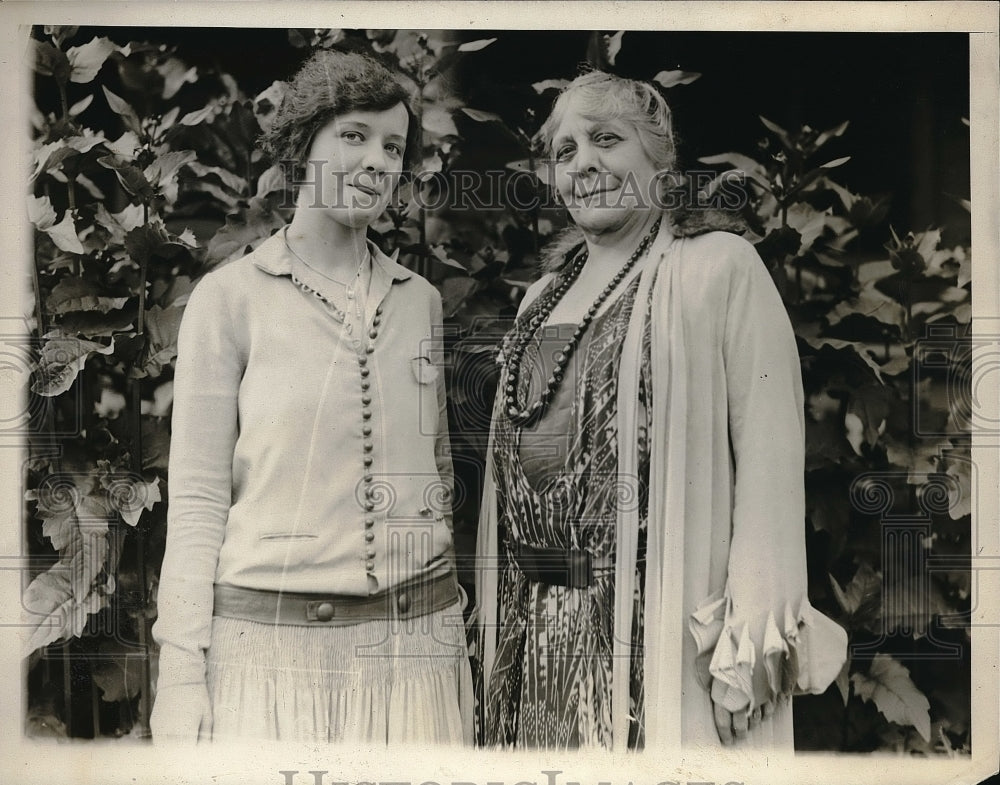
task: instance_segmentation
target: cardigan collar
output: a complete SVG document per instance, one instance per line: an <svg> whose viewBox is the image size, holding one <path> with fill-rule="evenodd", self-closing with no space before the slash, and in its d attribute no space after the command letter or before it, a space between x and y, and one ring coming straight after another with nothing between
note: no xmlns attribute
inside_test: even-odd
<svg viewBox="0 0 1000 785"><path fill-rule="evenodd" d="M301 268L310 269L289 251L286 241L287 225L262 243L252 254L253 263L261 270L273 275L290 275ZM382 252L369 238L367 244L371 254L373 265L373 275L378 273L391 281L401 281L409 279L414 274L396 261L399 250L394 251L391 257Z"/></svg>
<svg viewBox="0 0 1000 785"><path fill-rule="evenodd" d="M336 303L342 300L342 288L294 255L287 246L286 237L287 225L264 241L250 256L255 266L266 273L277 276L287 276L302 283ZM369 239L367 243L372 258L372 273L368 297L370 303L379 304L394 283L407 280L413 276L412 272L395 261L399 250L394 252L392 257L386 255Z"/></svg>

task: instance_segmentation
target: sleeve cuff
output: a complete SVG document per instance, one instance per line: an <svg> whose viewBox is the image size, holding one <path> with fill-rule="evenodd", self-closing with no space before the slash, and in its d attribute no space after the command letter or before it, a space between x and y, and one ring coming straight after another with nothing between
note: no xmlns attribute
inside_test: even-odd
<svg viewBox="0 0 1000 785"><path fill-rule="evenodd" d="M713 700L731 711L752 708L780 697L800 693L822 693L837 676L846 658L847 635L839 625L812 607L804 595L796 601L787 601L778 618L769 610L759 642L751 639L749 619L734 618L728 596L721 589L702 602L689 618L689 628L697 645L696 669L699 682L707 689L711 688ZM754 670L762 667L766 678L754 680Z"/></svg>
<svg viewBox="0 0 1000 785"><path fill-rule="evenodd" d="M206 679L206 664L204 655L194 655L186 650L170 644L162 644L160 652L157 685L158 692L168 687L196 684L204 684Z"/></svg>

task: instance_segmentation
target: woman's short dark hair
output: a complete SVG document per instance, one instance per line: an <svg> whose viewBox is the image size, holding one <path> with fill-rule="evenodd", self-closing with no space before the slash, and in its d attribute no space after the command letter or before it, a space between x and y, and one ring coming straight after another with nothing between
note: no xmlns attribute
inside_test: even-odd
<svg viewBox="0 0 1000 785"><path fill-rule="evenodd" d="M353 111L385 111L402 103L409 118L403 168L412 168L413 162L419 159L417 123L409 103L409 94L396 73L367 55L329 50L321 50L312 55L291 80L272 124L261 140L264 150L276 162L295 161L295 178L302 178L309 150L315 135L334 118Z"/></svg>

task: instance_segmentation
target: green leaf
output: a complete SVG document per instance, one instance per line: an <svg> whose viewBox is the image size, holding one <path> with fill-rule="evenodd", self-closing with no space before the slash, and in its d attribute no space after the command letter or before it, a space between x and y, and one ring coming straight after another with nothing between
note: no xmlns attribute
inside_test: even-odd
<svg viewBox="0 0 1000 785"><path fill-rule="evenodd" d="M851 156L847 156L832 160L826 163L822 164L820 168L825 169L829 169L838 167L846 163L850 160Z"/></svg>
<svg viewBox="0 0 1000 785"><path fill-rule="evenodd" d="M144 653L141 649L129 647L116 640L108 640L101 643L98 655L91 660L93 681L102 691L101 700L108 702L119 702L135 698L141 692Z"/></svg>
<svg viewBox="0 0 1000 785"><path fill-rule="evenodd" d="M864 702L872 701L883 715L890 721L903 726L914 726L926 742L930 740L929 700L917 689L910 678L908 669L891 656L880 653L875 655L867 674L855 673L851 677L856 692Z"/></svg>
<svg viewBox="0 0 1000 785"><path fill-rule="evenodd" d="M253 247L285 224L284 220L267 199L260 197L253 197L245 211L227 216L225 225L208 241L207 257L210 262L219 262L242 256L248 247Z"/></svg>
<svg viewBox="0 0 1000 785"><path fill-rule="evenodd" d="M141 143L136 133L130 130L126 130L118 139L113 141L105 140L105 146L112 155L111 161L132 162Z"/></svg>
<svg viewBox="0 0 1000 785"><path fill-rule="evenodd" d="M158 224L150 222L150 223L138 226L128 232L125 237L124 246L131 259L138 265L145 265L155 256L157 252L168 240L168 236L165 230Z"/></svg>
<svg viewBox="0 0 1000 785"><path fill-rule="evenodd" d="M699 162L712 165L727 164L734 167L733 171L740 173L760 186L770 193L772 187L765 167L757 161L750 157L739 153L730 152L716 155L700 157ZM729 174L727 171L722 174Z"/></svg>
<svg viewBox="0 0 1000 785"><path fill-rule="evenodd" d="M458 132L450 112L442 107L433 104L425 107L421 119L423 130L435 136L442 137L457 136Z"/></svg>
<svg viewBox="0 0 1000 785"><path fill-rule="evenodd" d="M67 210L62 221L44 230L58 248L68 253L83 254L85 250L78 236L71 211Z"/></svg>
<svg viewBox="0 0 1000 785"><path fill-rule="evenodd" d="M256 197L265 197L272 193L283 193L286 187L286 183L284 174L280 165L275 164L264 171L257 180L256 189Z"/></svg>
<svg viewBox="0 0 1000 785"><path fill-rule="evenodd" d="M853 391L848 405L845 423L851 423L848 427L848 439L857 454L861 454L860 441L872 447L877 443L881 434L885 431L887 419L895 402L893 389L884 385L879 386L869 385L858 388Z"/></svg>
<svg viewBox="0 0 1000 785"><path fill-rule="evenodd" d="M857 296L848 300L841 301L834 309L827 314L827 320L830 325L835 325L847 316L853 314L858 314L873 318L886 325L892 326L898 329L902 329L906 321L906 311L896 300L887 296L878 290L874 284L870 284L863 287Z"/></svg>
<svg viewBox="0 0 1000 785"><path fill-rule="evenodd" d="M79 30L79 26L71 25L44 25L43 30L46 35L50 36L55 40L57 45L61 46L61 44L75 36ZM968 120L963 120L968 126Z"/></svg>
<svg viewBox="0 0 1000 785"><path fill-rule="evenodd" d="M98 161L101 165L114 171L121 185L127 193L142 202L150 202L155 195L153 187L146 178L142 170L130 161L114 155L100 157Z"/></svg>
<svg viewBox="0 0 1000 785"><path fill-rule="evenodd" d="M872 373L880 383L884 383L881 373L881 368L874 360L865 346L857 342L827 337L801 336L811 347L818 350L827 347L840 353L848 352L856 359L861 361Z"/></svg>
<svg viewBox="0 0 1000 785"><path fill-rule="evenodd" d="M194 126L213 119L219 111L218 105L212 103L199 110L192 111L184 115L179 121L180 124L186 126Z"/></svg>
<svg viewBox="0 0 1000 785"><path fill-rule="evenodd" d="M87 152L97 145L106 142L103 135L88 131L83 134L64 137L53 142L39 147L34 153L32 159L33 167L29 178L32 182L45 172L59 169L64 162L78 154Z"/></svg>
<svg viewBox="0 0 1000 785"><path fill-rule="evenodd" d="M70 615L74 602L69 572L64 564L60 563L40 574L33 579L22 596L23 620L27 629L27 635L22 650L22 656L26 656L32 652L57 640L70 637Z"/></svg>
<svg viewBox="0 0 1000 785"><path fill-rule="evenodd" d="M155 504L162 500L158 480L147 481L129 474L109 473L101 478L101 485L106 491L110 507L119 513L127 524L133 527L137 525L143 510L151 510Z"/></svg>
<svg viewBox="0 0 1000 785"><path fill-rule="evenodd" d="M36 228L43 231L53 226L56 221L56 213L47 196L37 197L29 195L27 202L27 210L29 219Z"/></svg>
<svg viewBox="0 0 1000 785"><path fill-rule="evenodd" d="M548 90L562 90L569 84L569 80L561 79L547 79L532 84L533 89L540 94Z"/></svg>
<svg viewBox="0 0 1000 785"><path fill-rule="evenodd" d="M66 53L73 69L69 80L76 83L88 83L94 79L106 60L113 53L122 50L107 38L101 38L95 37L88 43L78 47L71 47Z"/></svg>
<svg viewBox="0 0 1000 785"><path fill-rule="evenodd" d="M604 35L604 40L606 48L608 64L614 65L621 48L623 36L626 31L620 30L615 33L610 35Z"/></svg>
<svg viewBox="0 0 1000 785"><path fill-rule="evenodd" d="M819 134L813 144L813 149L818 149L831 139L843 135L849 126L849 121L844 121L843 123Z"/></svg>
<svg viewBox="0 0 1000 785"><path fill-rule="evenodd" d="M442 294L443 314L446 318L452 317L479 288L478 282L470 277L454 276L444 280L441 285Z"/></svg>
<svg viewBox="0 0 1000 785"><path fill-rule="evenodd" d="M670 71L662 71L658 73L653 77L653 81L665 88L670 88L679 85L691 84L703 75L697 72L689 72L681 70L672 70Z"/></svg>
<svg viewBox="0 0 1000 785"><path fill-rule="evenodd" d="M949 457L946 462L946 474L954 479L955 484L948 487L948 515L954 520L958 520L972 513L972 464L970 460Z"/></svg>
<svg viewBox="0 0 1000 785"><path fill-rule="evenodd" d="M436 245L430 248L431 258L448 266L467 272L466 267L459 262L449 257L445 248L441 245Z"/></svg>
<svg viewBox="0 0 1000 785"><path fill-rule="evenodd" d="M180 89L186 84L197 82L198 74L196 67L185 68L185 64L177 58L171 56L156 68L164 80L163 97L166 101L173 98Z"/></svg>
<svg viewBox="0 0 1000 785"><path fill-rule="evenodd" d="M74 311L99 311L103 313L122 308L130 298L109 293L96 283L77 277L64 277L54 288L45 303L48 311L56 315Z"/></svg>
<svg viewBox="0 0 1000 785"><path fill-rule="evenodd" d="M765 127L777 136L784 148L789 151L794 150L794 145L791 140L787 131L780 126L759 114L759 118Z"/></svg>
<svg viewBox="0 0 1000 785"><path fill-rule="evenodd" d="M32 40L32 45L34 52L33 62L35 71L44 76L51 76L64 85L69 78L72 68L67 54L47 42Z"/></svg>
<svg viewBox="0 0 1000 785"><path fill-rule="evenodd" d="M475 52L484 49L494 43L498 39L494 37L495 38L482 39L464 43L458 46L457 51L462 52Z"/></svg>
<svg viewBox="0 0 1000 785"><path fill-rule="evenodd" d="M91 354L110 355L114 350L114 342L106 346L92 341L70 338L54 338L46 341L39 358L37 376L32 385L32 390L37 394L48 397L59 395L68 390Z"/></svg>
<svg viewBox="0 0 1000 785"><path fill-rule="evenodd" d="M93 94L85 96L78 101L69 108L69 117L75 117L85 111L94 101L94 97Z"/></svg>
<svg viewBox="0 0 1000 785"><path fill-rule="evenodd" d="M224 168L205 165L195 160L195 155L192 150L190 159L184 162L192 172L199 178L214 177L221 181L223 185L237 195L245 194L249 186L245 179ZM275 166L271 169L277 169L280 176L280 167ZM258 195L266 195L258 193Z"/></svg>
<svg viewBox="0 0 1000 785"><path fill-rule="evenodd" d="M196 160L196 153L190 149L185 151L171 151L159 156L153 163L146 167L143 173L146 179L155 187L161 187L175 176L180 168Z"/></svg>
<svg viewBox="0 0 1000 785"><path fill-rule="evenodd" d="M850 690L849 671L851 663L851 658L847 657L839 673L835 680L835 684L840 692L844 705L847 706L849 700Z"/></svg>
<svg viewBox="0 0 1000 785"><path fill-rule="evenodd" d="M176 307L162 308L155 306L146 313L145 322L146 340L146 353L142 368L150 377L158 377L165 366L177 356L177 339L184 308Z"/></svg>
<svg viewBox="0 0 1000 785"><path fill-rule="evenodd" d="M135 320L134 309L116 309L105 313L98 311L77 311L65 314L54 332L47 333L46 337L64 337L71 338L81 335L91 339L102 337L111 337L118 333L129 330L133 327Z"/></svg>
<svg viewBox="0 0 1000 785"><path fill-rule="evenodd" d="M478 122L494 122L503 124L502 118L498 115L494 113L467 107L462 107L461 111L472 119Z"/></svg>
<svg viewBox="0 0 1000 785"><path fill-rule="evenodd" d="M882 576L867 563L862 563L846 587L842 589L832 575L828 576L836 600L846 615L852 617L852 621L867 625L877 621L880 616L882 593Z"/></svg>
<svg viewBox="0 0 1000 785"><path fill-rule="evenodd" d="M69 559L62 560L47 571L35 577L22 596L23 619L27 634L22 647L22 656L26 657L34 651L55 641L81 636L90 615L97 613L107 605L105 592L93 589L93 579L104 567L108 540L105 535L83 537L79 552Z"/></svg>
<svg viewBox="0 0 1000 785"><path fill-rule="evenodd" d="M170 437L169 427L164 419L169 412L169 406L172 399L172 387L165 384L157 388L156 394L157 400L154 404L154 408L159 407L152 417L142 417L142 429L143 469L147 471L157 469L164 471L168 468ZM165 403L161 399L168 399ZM166 387L163 393L159 392Z"/></svg>
<svg viewBox="0 0 1000 785"><path fill-rule="evenodd" d="M282 81L274 81L270 86L256 96L253 100L253 110L262 131L267 132L272 125L278 110L282 103L288 87L287 83Z"/></svg>
<svg viewBox="0 0 1000 785"><path fill-rule="evenodd" d="M102 89L105 95L110 108L121 117L127 128L142 137L143 133L140 119L129 103L103 86Z"/></svg>
<svg viewBox="0 0 1000 785"><path fill-rule="evenodd" d="M925 636L935 617L953 614L956 610L944 596L937 580L916 581L912 574L902 574L905 570L901 565L889 573L890 582L886 587L886 600L883 612L883 623L885 628L900 634L907 632L914 640Z"/></svg>
<svg viewBox="0 0 1000 785"><path fill-rule="evenodd" d="M60 552L70 544L77 529L76 512L80 499L90 493L94 484L93 479L87 475L65 473L49 475L40 482L37 489L26 491L24 500L36 502L36 516L43 521L43 535L49 539L53 548Z"/></svg>

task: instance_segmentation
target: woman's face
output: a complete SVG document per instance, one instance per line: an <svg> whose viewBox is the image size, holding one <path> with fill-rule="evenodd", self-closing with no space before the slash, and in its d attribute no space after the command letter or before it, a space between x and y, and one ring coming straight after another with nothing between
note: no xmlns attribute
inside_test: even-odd
<svg viewBox="0 0 1000 785"><path fill-rule="evenodd" d="M554 185L560 198L567 207L574 221L585 231L603 233L617 229L657 206L658 169L645 151L636 128L629 122L612 119L596 119L582 114L577 107L578 99L572 95L568 98L563 115L553 135Z"/></svg>
<svg viewBox="0 0 1000 785"><path fill-rule="evenodd" d="M323 210L329 219L350 228L362 228L371 224L384 210L401 174L409 117L401 102L389 110L356 110L337 116L317 132L310 147L304 182L299 188L298 208Z"/></svg>

